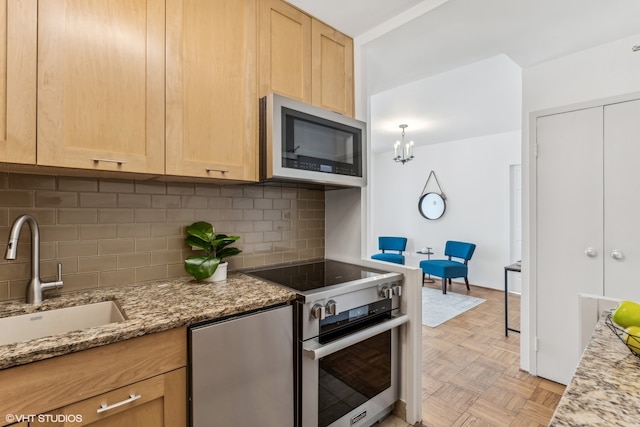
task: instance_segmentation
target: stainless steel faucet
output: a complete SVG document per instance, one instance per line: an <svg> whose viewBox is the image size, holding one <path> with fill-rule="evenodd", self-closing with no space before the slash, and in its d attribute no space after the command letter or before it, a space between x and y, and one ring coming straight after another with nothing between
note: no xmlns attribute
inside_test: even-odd
<svg viewBox="0 0 640 427"><path fill-rule="evenodd" d="M26 302L32 304L38 304L42 303L43 291L51 289L57 289L63 287L63 282L61 278L61 264L58 264L57 280L52 282L42 282L40 278L40 236L38 222L30 215L26 214L17 218L13 224L10 233L5 259L10 260L15 260L17 255L17 247L21 229L25 222L29 225L31 233L31 277L26 289Z"/></svg>

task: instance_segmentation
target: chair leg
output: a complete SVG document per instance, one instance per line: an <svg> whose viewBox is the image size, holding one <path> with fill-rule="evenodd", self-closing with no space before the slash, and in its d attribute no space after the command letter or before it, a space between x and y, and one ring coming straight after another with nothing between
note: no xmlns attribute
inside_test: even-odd
<svg viewBox="0 0 640 427"><path fill-rule="evenodd" d="M442 278L442 293L445 294L446 294L446 290L447 280L448 279Z"/></svg>
<svg viewBox="0 0 640 427"><path fill-rule="evenodd" d="M464 278L467 289L468 290L470 290L468 279L466 276Z"/></svg>

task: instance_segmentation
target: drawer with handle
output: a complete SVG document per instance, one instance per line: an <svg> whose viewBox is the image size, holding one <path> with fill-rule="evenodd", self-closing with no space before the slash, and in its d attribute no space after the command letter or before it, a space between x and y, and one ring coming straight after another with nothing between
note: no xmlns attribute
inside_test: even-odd
<svg viewBox="0 0 640 427"><path fill-rule="evenodd" d="M176 408L171 406L175 399L171 396L176 393L175 384L183 383L186 373L185 367L174 371L144 380L46 413L37 415L30 425L39 427L50 426L89 426L94 424L98 425L155 426L176 425L184 423L184 420L176 420L178 424L172 423L170 419L174 417ZM184 405L184 390L178 398L178 403ZM185 411L178 411L184 416Z"/></svg>

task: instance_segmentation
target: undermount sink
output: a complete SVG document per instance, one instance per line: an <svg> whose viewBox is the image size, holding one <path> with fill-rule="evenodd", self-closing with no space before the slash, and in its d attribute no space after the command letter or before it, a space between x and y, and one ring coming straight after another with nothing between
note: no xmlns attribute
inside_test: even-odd
<svg viewBox="0 0 640 427"><path fill-rule="evenodd" d="M27 314L0 318L0 345L10 344L97 326L121 322L126 319L123 313L114 301L102 302L43 311Z"/></svg>

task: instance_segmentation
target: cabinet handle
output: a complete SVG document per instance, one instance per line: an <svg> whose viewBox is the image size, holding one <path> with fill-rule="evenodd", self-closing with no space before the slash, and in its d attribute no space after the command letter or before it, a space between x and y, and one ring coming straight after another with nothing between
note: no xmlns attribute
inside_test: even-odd
<svg viewBox="0 0 640 427"><path fill-rule="evenodd" d="M596 257L597 255L597 250L591 247L589 247L585 249L584 253L589 257Z"/></svg>
<svg viewBox="0 0 640 427"><path fill-rule="evenodd" d="M118 160L107 159L95 158L91 158L91 160L95 163L103 162L112 163L116 163L119 165L120 165L126 164L126 161Z"/></svg>
<svg viewBox="0 0 640 427"><path fill-rule="evenodd" d="M621 251L617 250L613 250L610 255L611 255L612 258L617 260L621 260L624 258L624 254Z"/></svg>
<svg viewBox="0 0 640 427"><path fill-rule="evenodd" d="M113 404L112 405L108 405L105 403L101 404L101 407L97 409L97 413L102 413L129 403L130 403L139 399L143 396L140 395L130 394L129 398Z"/></svg>
<svg viewBox="0 0 640 427"><path fill-rule="evenodd" d="M216 169L206 168L205 167L205 171L208 173L213 172L219 172L223 174L225 174L229 172L229 170Z"/></svg>

